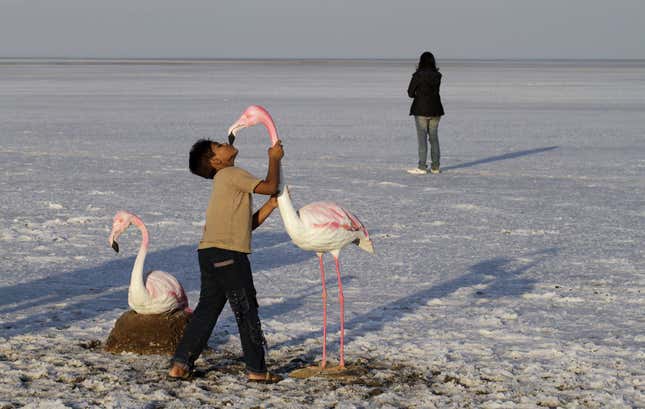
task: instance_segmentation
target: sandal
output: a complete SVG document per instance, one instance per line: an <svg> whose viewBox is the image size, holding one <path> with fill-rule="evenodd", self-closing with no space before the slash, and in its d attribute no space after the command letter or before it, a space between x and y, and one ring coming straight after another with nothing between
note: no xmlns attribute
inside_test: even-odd
<svg viewBox="0 0 645 409"><path fill-rule="evenodd" d="M172 375L168 372L167 371L166 376L168 380L177 381L187 381L192 380L193 376L193 371L192 371L182 368L183 371L181 375L176 376ZM172 367L171 370L173 369Z"/></svg>
<svg viewBox="0 0 645 409"><path fill-rule="evenodd" d="M259 374L253 373L255 375L260 375L263 377L259 378L253 378L251 377L251 373L249 373L247 378L248 382L261 383L268 384L272 384L280 382L283 378L281 376L271 373L267 371L267 372L263 374Z"/></svg>
<svg viewBox="0 0 645 409"><path fill-rule="evenodd" d="M189 373L182 376L172 376L168 374L166 376L167 380L174 381L191 381L193 378L192 374Z"/></svg>

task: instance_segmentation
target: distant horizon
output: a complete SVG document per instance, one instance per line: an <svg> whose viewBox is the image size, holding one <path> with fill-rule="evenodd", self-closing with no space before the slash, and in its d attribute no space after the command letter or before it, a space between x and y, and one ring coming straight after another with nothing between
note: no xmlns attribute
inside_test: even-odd
<svg viewBox="0 0 645 409"><path fill-rule="evenodd" d="M0 61L16 61L25 60L32 61L36 60L49 61L161 61L170 61L179 62L183 61L194 62L202 61L206 62L210 61L215 62L219 61L223 62L240 61L349 61L398 61L402 62L417 61L418 57L403 58L391 57L166 57L162 56L156 57L118 57L114 56L100 57L76 56L0 56ZM472 57L449 57L441 58L436 56L437 61L557 61L614 61L618 62L623 61L630 62L645 61L645 58L615 58L547 57L492 57L488 58Z"/></svg>

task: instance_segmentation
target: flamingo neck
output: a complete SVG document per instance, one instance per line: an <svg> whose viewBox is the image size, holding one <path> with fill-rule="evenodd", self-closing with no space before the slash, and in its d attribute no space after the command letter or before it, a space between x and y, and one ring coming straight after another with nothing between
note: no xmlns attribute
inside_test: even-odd
<svg viewBox="0 0 645 409"><path fill-rule="evenodd" d="M277 142L279 138L278 136L277 129L274 122L268 113L262 117L261 121L267 129L269 133L271 141L271 146L274 146ZM280 178L280 182L278 188L279 191L281 191L284 184L283 181L283 176L282 165L280 162L280 172L279 170Z"/></svg>
<svg viewBox="0 0 645 409"><path fill-rule="evenodd" d="M269 133L271 141L272 146L276 144L279 139L277 129L274 122L273 121L270 117L264 117L263 119L262 117L262 122L267 129Z"/></svg>
<svg viewBox="0 0 645 409"><path fill-rule="evenodd" d="M292 203L287 190L283 190L278 197L278 207L286 230L290 237L295 241L302 236L305 230L304 226L299 216Z"/></svg>
<svg viewBox="0 0 645 409"><path fill-rule="evenodd" d="M148 294L145 286L143 274L143 269L149 243L149 237L147 229L141 219L135 216L132 222L140 231L142 235L142 240L132 271L129 291L138 296L147 296Z"/></svg>

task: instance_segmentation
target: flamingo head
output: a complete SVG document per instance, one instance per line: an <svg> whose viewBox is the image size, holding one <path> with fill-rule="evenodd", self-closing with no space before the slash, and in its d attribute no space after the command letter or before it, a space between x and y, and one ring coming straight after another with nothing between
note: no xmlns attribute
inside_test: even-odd
<svg viewBox="0 0 645 409"><path fill-rule="evenodd" d="M116 213L113 219L112 229L109 237L108 242L113 249L118 253L119 251L119 247L117 241L118 237L128 228L133 221L134 215L126 211L121 210Z"/></svg>
<svg viewBox="0 0 645 409"><path fill-rule="evenodd" d="M270 134L272 145L276 143L278 139L275 124L271 116L267 110L261 106L257 105L252 105L246 108L246 109L235 123L229 127L228 131L229 135L228 134L229 143L233 145L237 132L241 129L251 127L260 123L265 125Z"/></svg>

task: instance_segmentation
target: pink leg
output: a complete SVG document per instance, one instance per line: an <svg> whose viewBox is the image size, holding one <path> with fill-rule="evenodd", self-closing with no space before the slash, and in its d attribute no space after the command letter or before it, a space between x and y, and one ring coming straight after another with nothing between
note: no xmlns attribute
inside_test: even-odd
<svg viewBox="0 0 645 409"><path fill-rule="evenodd" d="M345 368L344 351L344 298L339 265L339 261L337 257L335 257L336 269L338 282L338 286L340 306L340 353L340 357L339 368Z"/></svg>
<svg viewBox="0 0 645 409"><path fill-rule="evenodd" d="M322 257L322 254L318 254L321 274L322 290L323 316L323 335L322 358L321 367L324 369L326 366L326 349L327 327L327 296L325 280L325 276Z"/></svg>

